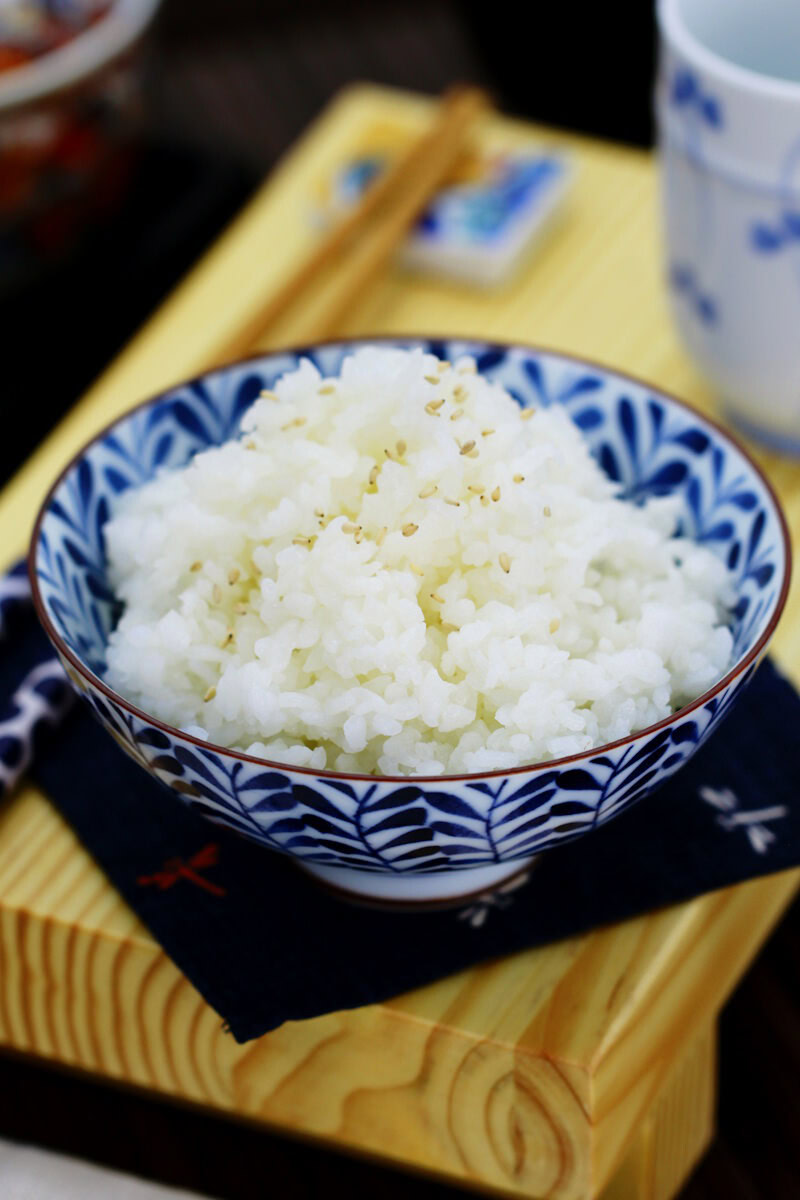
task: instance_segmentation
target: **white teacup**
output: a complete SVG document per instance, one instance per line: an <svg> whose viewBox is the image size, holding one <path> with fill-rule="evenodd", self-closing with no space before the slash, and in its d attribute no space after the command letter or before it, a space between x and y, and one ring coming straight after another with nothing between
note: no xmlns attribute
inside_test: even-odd
<svg viewBox="0 0 800 1200"><path fill-rule="evenodd" d="M668 278L678 327L693 357L714 386L731 417L744 430L781 449L800 454L800 0L658 0L661 50L656 102L660 138Z"/></svg>

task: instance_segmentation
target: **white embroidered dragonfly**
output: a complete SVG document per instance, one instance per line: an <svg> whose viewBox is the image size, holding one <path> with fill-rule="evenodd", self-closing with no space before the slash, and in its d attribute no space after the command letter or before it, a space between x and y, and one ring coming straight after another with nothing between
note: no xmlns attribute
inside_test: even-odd
<svg viewBox="0 0 800 1200"><path fill-rule="evenodd" d="M728 832L738 829L744 829L753 848L758 854L764 854L772 843L776 840L776 834L766 827L766 822L777 820L789 815L785 805L776 805L756 810L740 811L738 799L730 788L717 789L706 786L699 790L700 797L719 811L718 824Z"/></svg>
<svg viewBox="0 0 800 1200"><path fill-rule="evenodd" d="M513 902L512 894L527 884L533 871L529 869L514 877L496 890L478 895L469 906L458 912L458 919L467 921L471 928L479 928L484 925L491 910L508 908Z"/></svg>

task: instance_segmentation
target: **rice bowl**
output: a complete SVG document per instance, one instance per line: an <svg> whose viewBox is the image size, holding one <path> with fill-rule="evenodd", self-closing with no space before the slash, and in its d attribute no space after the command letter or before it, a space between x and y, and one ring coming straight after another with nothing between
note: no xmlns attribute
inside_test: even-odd
<svg viewBox="0 0 800 1200"><path fill-rule="evenodd" d="M516 441L550 409L564 409L611 488L636 506L650 506L667 528L668 499L677 505L679 545L713 550L720 581L718 626L731 632L733 649L723 675L702 693L639 732L563 757L498 769L456 773L377 774L298 765L214 743L206 726L182 729L137 704L108 682L109 645L121 615L107 554L110 520L125 516L126 496L203 458L206 451L239 438L244 413L266 392L276 393L282 376L293 375L307 358L325 380L315 390L335 386L344 362L362 344L344 341L273 352L225 366L167 390L119 417L84 446L57 478L41 506L31 544L30 575L36 611L74 686L105 730L145 772L196 813L292 858L318 878L350 894L390 903L448 902L499 885L543 851L589 833L645 797L686 763L736 704L773 635L788 594L791 552L786 524L770 484L741 447L714 423L653 386L598 364L533 347L451 339L387 339L388 348L422 350L456 366L473 357L478 375L537 413L523 422L516 410ZM492 542L490 559L469 566L469 575L516 587L514 544ZM457 469L490 463L489 456L475 459L463 430L468 418L447 419L450 435L460 441ZM378 544L373 529L351 530L337 530L342 545ZM241 584L225 575L211 582L210 606L226 603L226 589ZM469 492L483 518L501 504L489 491ZM314 551L306 528L275 552ZM208 651L220 675L230 629ZM302 736L286 740L288 754L318 749ZM424 526L412 515L405 523L419 526L399 544L413 547ZM413 605L429 612L419 575ZM516 523L497 537L515 536L527 548ZM390 451L402 459L396 441L413 442L400 430ZM512 653L502 666L509 677L518 663ZM192 587L206 568L202 562L187 580ZM298 495L294 467L289 495ZM487 679L487 693L504 683Z"/></svg>

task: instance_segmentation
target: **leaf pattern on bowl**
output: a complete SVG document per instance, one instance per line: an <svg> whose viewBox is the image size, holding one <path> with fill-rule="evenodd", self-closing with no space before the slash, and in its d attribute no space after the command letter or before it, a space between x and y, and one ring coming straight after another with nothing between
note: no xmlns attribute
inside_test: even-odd
<svg viewBox="0 0 800 1200"><path fill-rule="evenodd" d="M677 713L662 727L564 761L475 777L422 781L356 777L257 762L161 727L105 693L99 685L66 663L71 678L99 721L131 757L195 811L274 850L315 863L370 872L427 874L517 860L587 833L627 809L679 769L719 723L756 667L752 662L703 703ZM457 340L398 341L399 346L422 345L449 361L473 353L482 374L503 384L522 406L562 404L581 429L599 463L635 503L670 492L682 498L681 530L706 545L733 571L737 598L731 616L737 659L742 661L764 635L778 607L787 564L781 526L771 495L747 459L700 417L635 381L554 353ZM184 465L196 452L235 435L244 410L305 355L325 374L335 374L354 344L344 343L276 354L223 369L172 390L125 417L96 441L67 473L49 501L34 554L40 592L49 619L71 652L102 680L106 640L119 614L106 582L102 528L118 495L162 469Z"/></svg>

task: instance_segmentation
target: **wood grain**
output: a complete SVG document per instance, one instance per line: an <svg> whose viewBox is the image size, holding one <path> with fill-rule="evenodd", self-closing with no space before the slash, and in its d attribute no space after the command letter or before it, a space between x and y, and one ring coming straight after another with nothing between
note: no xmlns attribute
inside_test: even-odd
<svg viewBox="0 0 800 1200"><path fill-rule="evenodd" d="M29 786L0 812L0 1043L27 1053L282 1129L501 1192L574 1200L600 1196L666 1200L680 1184L710 1136L713 1087L713 1029L719 1008L798 886L798 871L774 876L460 974L382 1005L290 1024L253 1043L239 1047L110 886L43 795ZM563 137L577 150L578 181L564 225L514 283L489 295L391 273L348 319L346 332L428 331L518 338L579 352L645 376L711 411L714 405L674 340L659 279L654 173L646 154ZM425 101L395 93L362 87L347 92L322 118L236 222L0 497L0 526L9 555L21 551L38 503L59 466L95 430L138 399L193 371L223 346L261 301L265 280L278 283L310 245L303 198L377 115L419 127L428 115ZM796 584L775 645L781 665L800 683L800 618ZM800 475L796 466L761 456L784 502L795 537L800 529ZM478 133L492 147L520 145L531 137L530 127L492 117Z"/></svg>
<svg viewBox="0 0 800 1200"><path fill-rule="evenodd" d="M612 1180L602 1193L602 1200L628 1200L632 1196L644 1200L664 1200L675 1195L683 1185L694 1163L706 1148L713 1135L714 1121L716 1065L716 1031L712 1026L700 1034L690 1043L672 1069L669 1080L647 1118L641 1122L634 1142Z"/></svg>

